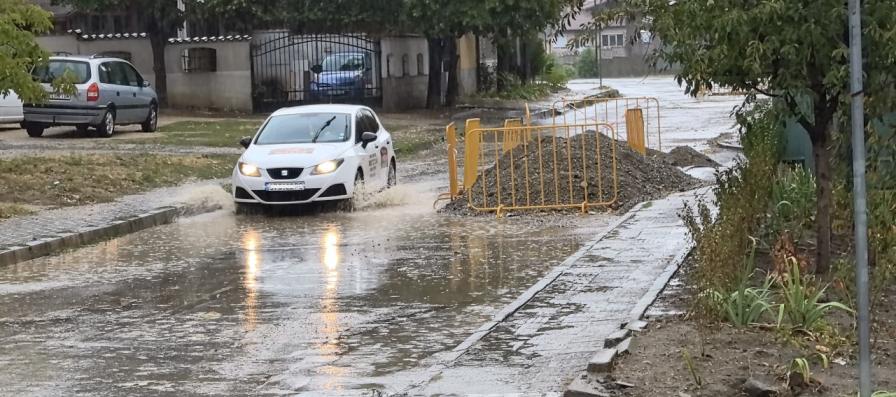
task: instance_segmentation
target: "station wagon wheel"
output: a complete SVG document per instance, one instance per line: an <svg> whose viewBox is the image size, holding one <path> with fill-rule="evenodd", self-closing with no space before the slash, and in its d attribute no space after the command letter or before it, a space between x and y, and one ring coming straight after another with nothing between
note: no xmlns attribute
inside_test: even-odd
<svg viewBox="0 0 896 397"><path fill-rule="evenodd" d="M158 120L158 107L154 102L150 106L148 115L146 120L141 124L142 132L154 132L157 130Z"/></svg>
<svg viewBox="0 0 896 397"><path fill-rule="evenodd" d="M25 126L26 131L30 137L35 137L33 138L41 137L45 129L43 126L36 124L30 124L30 123Z"/></svg>
<svg viewBox="0 0 896 397"><path fill-rule="evenodd" d="M101 124L97 126L97 132L100 137L108 138L112 136L114 132L115 126L115 114L111 110L107 110L103 117Z"/></svg>

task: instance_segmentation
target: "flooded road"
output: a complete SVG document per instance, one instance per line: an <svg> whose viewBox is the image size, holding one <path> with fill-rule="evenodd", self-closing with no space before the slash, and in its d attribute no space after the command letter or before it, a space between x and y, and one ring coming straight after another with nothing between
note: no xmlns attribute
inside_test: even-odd
<svg viewBox="0 0 896 397"><path fill-rule="evenodd" d="M29 261L4 269L0 277L0 395L138 394L168 395L253 394L363 395L401 389L442 352L452 349L493 315L608 224L612 216L565 217L461 218L438 214L431 208L438 183L418 182L389 192L370 208L353 214L327 213L310 216L235 216L228 210L187 219L58 256Z"/></svg>

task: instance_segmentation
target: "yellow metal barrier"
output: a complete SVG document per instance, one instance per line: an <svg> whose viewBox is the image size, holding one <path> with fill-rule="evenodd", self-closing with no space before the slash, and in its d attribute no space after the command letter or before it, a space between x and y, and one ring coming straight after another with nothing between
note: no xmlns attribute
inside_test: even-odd
<svg viewBox="0 0 896 397"><path fill-rule="evenodd" d="M480 119L468 119L465 124L464 135L465 149L464 172L463 187L464 191L469 191L476 181L479 162L478 163L479 158L475 154L479 153L479 141L469 139L471 131L479 130L481 126Z"/></svg>
<svg viewBox="0 0 896 397"><path fill-rule="evenodd" d="M457 164L457 144L456 125L452 123L446 127L446 139L448 151L449 179L449 193L452 200L460 196L459 191Z"/></svg>
<svg viewBox="0 0 896 397"><path fill-rule="evenodd" d="M506 140L503 141L503 148L505 152L512 149L516 147L520 142L515 140L516 138L520 138L520 134L513 133L505 135ZM504 128L512 131L523 126L522 120L518 119L509 119L504 122Z"/></svg>
<svg viewBox="0 0 896 397"><path fill-rule="evenodd" d="M633 109L628 109L626 112L626 123L627 139L630 147L643 155L646 155L646 143L644 127L644 121L642 109L638 108Z"/></svg>
<svg viewBox="0 0 896 397"><path fill-rule="evenodd" d="M579 100L562 100L554 103L553 125L591 123L605 123L611 125L615 132L620 136L631 142L629 135L643 135L644 147L662 151L662 136L660 106L658 99L649 97L633 97L629 98L603 98ZM641 123L629 119L629 110L639 109L641 116ZM633 137L636 142L640 141L641 137Z"/></svg>
<svg viewBox="0 0 896 397"><path fill-rule="evenodd" d="M465 158L471 159L484 167L470 167L470 159L465 166L465 175L475 172L477 184L466 187L467 181L472 179L465 177L465 192L470 207L476 210L500 213L512 210L577 208L584 212L590 207L611 205L617 201L619 183L617 170L616 135L611 125L598 123L536 126L520 126L515 123L510 127L469 129L465 134L466 148ZM518 142L507 146L506 142Z"/></svg>

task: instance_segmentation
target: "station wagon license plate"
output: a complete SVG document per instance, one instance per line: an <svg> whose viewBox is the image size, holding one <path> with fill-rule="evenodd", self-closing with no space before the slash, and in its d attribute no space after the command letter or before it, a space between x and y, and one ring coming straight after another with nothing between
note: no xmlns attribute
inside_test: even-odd
<svg viewBox="0 0 896 397"><path fill-rule="evenodd" d="M62 100L66 101L71 100L71 96L64 94L52 93L48 96L50 100Z"/></svg>
<svg viewBox="0 0 896 397"><path fill-rule="evenodd" d="M305 182L269 182L265 184L265 190L270 192L285 191L300 191L305 190Z"/></svg>

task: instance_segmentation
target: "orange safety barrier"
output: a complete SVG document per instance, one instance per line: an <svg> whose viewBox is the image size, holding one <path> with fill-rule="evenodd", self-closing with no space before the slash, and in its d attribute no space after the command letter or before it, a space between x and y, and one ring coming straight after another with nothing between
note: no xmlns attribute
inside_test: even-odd
<svg viewBox="0 0 896 397"><path fill-rule="evenodd" d="M619 183L617 170L616 135L611 125L602 123L535 126L519 126L515 122L508 128L479 128L465 131L466 158L464 188L470 208L480 211L496 212L499 216L504 211L517 210L579 208L584 212L590 207L611 205L617 201ZM475 179L466 177L472 173L477 174ZM467 181L476 181L468 186ZM506 145L514 141L516 145Z"/></svg>
<svg viewBox="0 0 896 397"><path fill-rule="evenodd" d="M578 100L563 100L555 102L553 108L553 124L605 123L610 125L620 137L624 137L627 141L639 143L643 140L644 154L647 148L662 150L662 136L660 106L658 99L649 97L633 97L631 98L601 98ZM640 122L634 114L628 111L637 109L641 113Z"/></svg>

